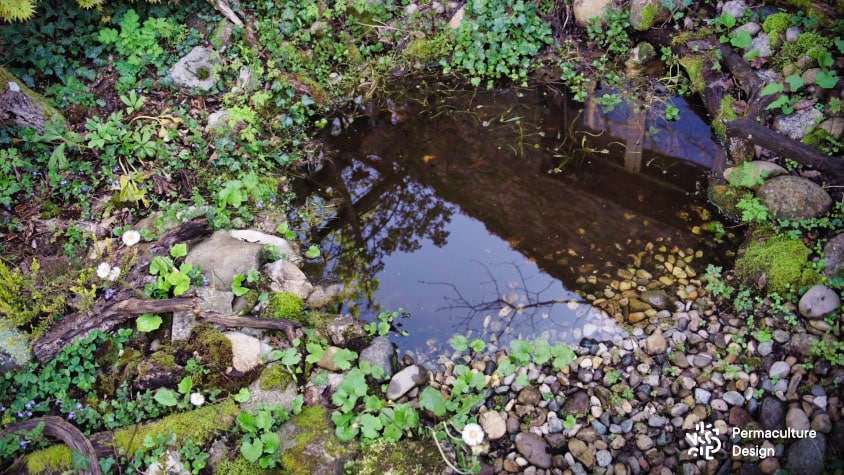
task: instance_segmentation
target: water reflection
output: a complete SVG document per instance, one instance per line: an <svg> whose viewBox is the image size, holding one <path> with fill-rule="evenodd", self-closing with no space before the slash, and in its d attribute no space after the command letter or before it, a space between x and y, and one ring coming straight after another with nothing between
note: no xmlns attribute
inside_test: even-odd
<svg viewBox="0 0 844 475"><path fill-rule="evenodd" d="M358 305L364 317L402 307L414 316L403 323L412 336L400 345L406 348L421 347L427 342L443 342L454 333L474 332L491 340L540 336L575 344L583 336L606 338L619 330L612 319L583 303L576 292L578 276L595 275L598 290L618 268L629 264L629 255L651 242L697 248L701 240L687 231L700 221L700 206L692 192L703 170L681 161L644 152L639 175L625 172L622 143L628 139L590 130L584 122L584 111L542 96L539 92L453 92L396 101L391 113L358 121L330 144L332 160L314 178L316 196L325 201L339 200L336 214L309 237L322 242L328 261L326 272L359 289Z"/></svg>

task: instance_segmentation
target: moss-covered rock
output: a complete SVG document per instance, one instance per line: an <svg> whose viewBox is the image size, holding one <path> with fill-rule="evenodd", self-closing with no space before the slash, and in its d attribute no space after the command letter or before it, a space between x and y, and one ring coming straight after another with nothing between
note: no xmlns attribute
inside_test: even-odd
<svg viewBox="0 0 844 475"><path fill-rule="evenodd" d="M118 450L127 454L132 454L143 446L143 440L148 435L154 438L172 431L178 441L190 440L200 446L205 445L221 429L231 425L238 412L236 404L231 400L226 400L220 403L206 406L189 412L172 415L151 423L128 427L115 431L111 444ZM71 468L71 451L66 445L56 445L29 454L26 459L26 466L29 473L60 473Z"/></svg>
<svg viewBox="0 0 844 475"><path fill-rule="evenodd" d="M362 449L361 453L354 462L352 472L358 475L379 475L383 474L402 475L420 475L436 473L443 473L447 472L447 467L435 445L429 442L422 443L405 439L395 443L378 441Z"/></svg>
<svg viewBox="0 0 844 475"><path fill-rule="evenodd" d="M721 212L731 220L738 221L742 213L737 208L737 203L743 199L752 196L752 192L746 189L734 186L726 185L712 185L709 189L709 199Z"/></svg>
<svg viewBox="0 0 844 475"><path fill-rule="evenodd" d="M739 281L748 286L757 286L761 283L765 284L768 290L784 295L790 291L794 291L821 282L821 276L807 265L811 251L801 240L775 234L772 230L763 228L753 232L750 238L740 251L735 264L735 274Z"/></svg>
<svg viewBox="0 0 844 475"><path fill-rule="evenodd" d="M280 365L275 364L265 367L262 371L260 377L260 385L261 389L267 391L275 389L285 389L293 380L292 376Z"/></svg>
<svg viewBox="0 0 844 475"><path fill-rule="evenodd" d="M205 323L196 326L191 330L191 334L185 345L186 352L197 359L209 371L205 374L198 376L194 382L197 386L218 388L227 392L237 392L244 382L227 373L228 368L232 367L233 361L233 354L231 340L211 325Z"/></svg>
<svg viewBox="0 0 844 475"><path fill-rule="evenodd" d="M348 443L340 442L335 435L328 410L322 406L309 406L283 426L278 434L284 445L281 459L283 468L292 475L301 475L343 473L344 464L356 456L359 450L359 446L356 442Z"/></svg>
<svg viewBox="0 0 844 475"><path fill-rule="evenodd" d="M690 86L692 91L699 94L703 92L706 86L703 74L704 57L700 55L688 55L680 58L680 63L686 71L687 74L690 80Z"/></svg>
<svg viewBox="0 0 844 475"><path fill-rule="evenodd" d="M300 297L290 292L275 292L270 295L264 314L268 318L280 318L297 321L301 321L304 309L304 300Z"/></svg>

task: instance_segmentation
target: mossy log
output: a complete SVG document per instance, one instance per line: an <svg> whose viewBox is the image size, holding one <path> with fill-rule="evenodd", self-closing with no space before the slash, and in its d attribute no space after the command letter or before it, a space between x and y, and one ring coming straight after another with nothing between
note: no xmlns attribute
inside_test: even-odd
<svg viewBox="0 0 844 475"><path fill-rule="evenodd" d="M168 313L180 311L193 311L198 318L231 327L246 327L284 330L292 341L295 329L299 327L297 323L282 319L268 319L220 314L203 310L200 301L192 296L188 296L159 300L141 298L138 294L138 289L143 289L148 278L149 264L155 256L163 256L168 254L171 247L178 243L192 243L211 235L212 229L207 220L203 219L189 222L167 233L139 254L137 263L125 278L126 287L118 291L110 300L100 300L87 310L70 314L54 325L33 344L33 354L41 363L52 359L76 338L86 336L93 330L109 331L134 316L146 313Z"/></svg>
<svg viewBox="0 0 844 475"><path fill-rule="evenodd" d="M811 166L821 171L827 175L831 184L844 184L844 160L827 155L812 147L782 135L750 119L744 118L725 123L728 133L732 136L742 137L752 143L803 164Z"/></svg>
<svg viewBox="0 0 844 475"><path fill-rule="evenodd" d="M43 435L59 439L72 451L77 452L89 460L89 469L80 473L87 475L102 475L99 464L97 451L90 440L77 428L60 417L54 416L47 416L13 424L2 429L0 435L11 434L21 434L32 431L40 424L44 423ZM16 471L13 466L7 473L12 473Z"/></svg>
<svg viewBox="0 0 844 475"><path fill-rule="evenodd" d="M33 128L39 132L43 133L46 122L55 117L64 123L64 118L60 112L52 106L40 95L30 89L7 70L0 65L0 128L13 125L24 127Z"/></svg>
<svg viewBox="0 0 844 475"><path fill-rule="evenodd" d="M66 438L58 437L67 445L54 445L27 455L24 464L18 464L14 473L66 473L71 466L71 450L78 450L90 460L88 473L97 475L102 473L99 468L98 458L116 457L118 453L129 454L130 458L141 447L146 436L154 437L171 431L179 442L191 441L200 446L204 446L221 430L228 428L234 421L239 411L238 407L230 398L219 403L206 405L188 412L173 414L158 420L128 426L112 431L101 432L94 434L88 439L74 427L58 417L51 417L78 432L78 436L73 436L72 446ZM78 446L83 439L89 447L83 451Z"/></svg>

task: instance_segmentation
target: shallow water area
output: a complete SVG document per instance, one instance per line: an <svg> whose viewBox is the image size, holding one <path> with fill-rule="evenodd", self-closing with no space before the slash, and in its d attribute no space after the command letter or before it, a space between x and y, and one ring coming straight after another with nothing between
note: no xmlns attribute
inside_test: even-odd
<svg viewBox="0 0 844 475"><path fill-rule="evenodd" d="M710 128L680 100L681 120L668 123L655 107L636 111L627 104L608 112L593 104L572 104L555 95L537 90L417 92L385 101L382 111L359 119L326 141L327 164L313 176L312 204L330 216L310 232L310 239L321 243L326 264L315 270L328 280L340 280L356 293L352 306L367 321L381 312L402 309L413 317L396 320L410 336L393 338L402 350L414 352L418 358L447 349L447 340L456 333L486 340L494 348L516 338L542 338L552 342L579 344L585 337L597 341L615 339L631 329L583 298L603 292L619 270L631 267L637 253L659 247L705 251L698 264L717 260L717 245L700 234L698 226L711 219L703 192L707 171L717 159L719 148L710 138Z"/></svg>

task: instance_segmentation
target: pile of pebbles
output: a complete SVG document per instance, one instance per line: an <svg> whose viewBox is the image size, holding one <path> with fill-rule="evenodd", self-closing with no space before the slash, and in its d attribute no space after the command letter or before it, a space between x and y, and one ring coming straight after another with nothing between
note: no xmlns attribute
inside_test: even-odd
<svg viewBox="0 0 844 475"><path fill-rule="evenodd" d="M505 348L474 358L458 354L457 364L466 364L487 376L486 400L477 410L478 421L487 435L484 471L491 473L584 474L697 473L775 473L783 468L794 474L822 473L825 461L844 458L844 424L840 400L844 368L834 368L810 354L816 336L806 331L806 319L796 317L796 324L787 324L764 315L756 315L756 328L769 329L760 333L743 319L717 310L692 265L700 252L650 245L634 257L629 268L618 269L613 276L596 273L582 279L596 290L584 296L605 319L625 323L608 332L605 325L581 326L575 362L559 371L531 364L502 379L495 371ZM441 359L439 368L431 371L428 384L449 394L455 355ZM784 430L790 428L814 437L751 438L737 430ZM704 435L712 435L710 460L691 449L694 434ZM412 400L419 391L418 387L399 400Z"/></svg>

